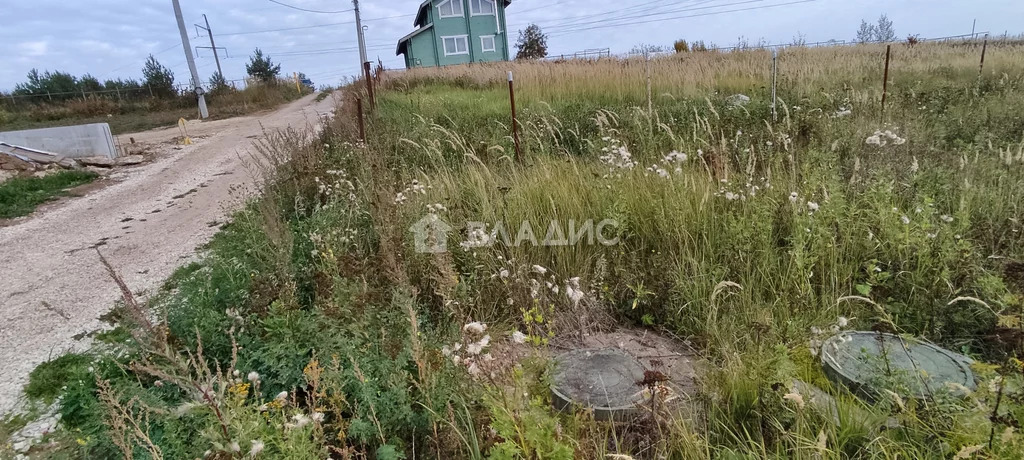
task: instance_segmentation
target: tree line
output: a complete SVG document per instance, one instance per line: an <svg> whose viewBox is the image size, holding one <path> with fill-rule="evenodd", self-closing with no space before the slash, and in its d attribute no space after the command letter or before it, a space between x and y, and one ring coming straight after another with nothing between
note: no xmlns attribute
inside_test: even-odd
<svg viewBox="0 0 1024 460"><path fill-rule="evenodd" d="M62 101L81 97L92 93L105 92L131 98L146 97L154 97L164 99L181 96L175 83L175 76L173 71L159 62L153 55L149 55L142 68L142 75L141 79L131 78L106 79L102 81L88 73L79 77L63 71L40 71L34 68L27 73L26 81L16 85L11 95L43 97L47 100ZM253 80L265 84L275 84L279 77L281 65L275 63L257 47L246 66L247 75ZM220 72L215 72L209 81L209 87L214 93L231 89L228 82Z"/></svg>

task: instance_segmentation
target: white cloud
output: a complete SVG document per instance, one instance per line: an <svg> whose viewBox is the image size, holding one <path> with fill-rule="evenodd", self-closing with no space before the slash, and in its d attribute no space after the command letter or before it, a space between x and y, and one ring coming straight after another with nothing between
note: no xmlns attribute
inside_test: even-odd
<svg viewBox="0 0 1024 460"><path fill-rule="evenodd" d="M47 53L49 46L49 42L45 40L37 41L23 42L18 44L18 47L23 57L36 57L45 55Z"/></svg>

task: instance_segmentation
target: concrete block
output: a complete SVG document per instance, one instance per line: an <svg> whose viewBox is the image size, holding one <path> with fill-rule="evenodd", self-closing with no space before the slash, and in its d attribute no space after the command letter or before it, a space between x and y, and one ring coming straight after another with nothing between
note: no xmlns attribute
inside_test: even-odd
<svg viewBox="0 0 1024 460"><path fill-rule="evenodd" d="M117 158L118 152L108 123L93 124L15 131L0 132L0 141L19 146L48 151L69 158L76 158L98 156L103 156L109 158Z"/></svg>

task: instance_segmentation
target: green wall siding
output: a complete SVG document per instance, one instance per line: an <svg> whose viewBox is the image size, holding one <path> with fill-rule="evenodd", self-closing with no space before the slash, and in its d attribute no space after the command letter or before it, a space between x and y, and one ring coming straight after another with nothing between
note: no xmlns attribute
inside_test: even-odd
<svg viewBox="0 0 1024 460"><path fill-rule="evenodd" d="M434 0L427 16L427 23L432 23L432 30L424 32L410 39L406 49L406 67L422 67L464 64L474 62L490 62L508 60L509 56L507 32L506 33L504 8L501 4L503 0L496 0L498 22L493 15L484 15L472 16L469 7L469 0L451 0L462 2L464 14L462 17L440 18L437 6L444 0ZM467 36L468 54L444 55L443 37L463 36ZM485 52L482 48L481 36L494 36L495 50ZM499 20L501 33L497 33L499 29Z"/></svg>

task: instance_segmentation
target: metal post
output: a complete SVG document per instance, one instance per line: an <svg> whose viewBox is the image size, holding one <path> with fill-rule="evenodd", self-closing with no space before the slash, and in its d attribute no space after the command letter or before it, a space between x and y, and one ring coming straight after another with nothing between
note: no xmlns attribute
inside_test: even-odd
<svg viewBox="0 0 1024 460"><path fill-rule="evenodd" d="M985 58L987 47L987 41L988 35L986 34L982 49L981 58L979 69L979 77L981 76L983 71Z"/></svg>
<svg viewBox="0 0 1024 460"><path fill-rule="evenodd" d="M364 116L362 100L361 98L357 98L356 102L357 102L358 121L359 135L359 139L365 143L366 138L365 137Z"/></svg>
<svg viewBox="0 0 1024 460"><path fill-rule="evenodd" d="M375 107L374 85L372 79L371 68L371 64L368 62L364 62L363 67L364 72L364 76L366 83L368 94L369 102L371 110Z"/></svg>
<svg viewBox="0 0 1024 460"><path fill-rule="evenodd" d="M976 37L975 30L976 32L976 19L974 19L972 25L972 39L975 39Z"/></svg>
<svg viewBox="0 0 1024 460"><path fill-rule="evenodd" d="M883 82L883 91L881 105L881 120L884 124L884 117L885 107L887 95L887 91L889 75L889 69L891 50L891 45L887 45Z"/></svg>
<svg viewBox="0 0 1024 460"><path fill-rule="evenodd" d="M223 80L224 76L222 71L218 53L217 48L215 44L214 39L206 14L203 14L205 25L206 23L206 30L209 36L211 45L215 59L218 71L218 73Z"/></svg>
<svg viewBox="0 0 1024 460"><path fill-rule="evenodd" d="M773 49L772 66L772 75L771 108L772 112L773 122L777 122L777 72L778 68L777 63L777 57L778 51Z"/></svg>
<svg viewBox="0 0 1024 460"><path fill-rule="evenodd" d="M512 71L508 71L507 77L509 89L512 120L512 131L515 149L515 157L517 162L521 164L522 162L522 155L519 134L519 130L516 110L514 89L513 76Z"/></svg>
<svg viewBox="0 0 1024 460"><path fill-rule="evenodd" d="M191 75L193 84L193 88L198 98L199 112L200 118L204 119L209 117L208 111L203 90L199 84L200 81L188 35L183 18L179 0L172 0L174 10L184 50Z"/></svg>

